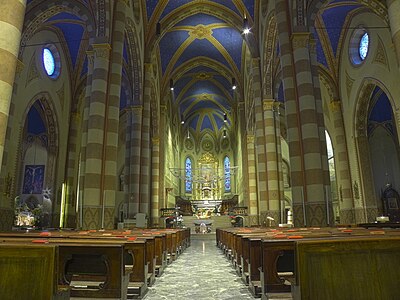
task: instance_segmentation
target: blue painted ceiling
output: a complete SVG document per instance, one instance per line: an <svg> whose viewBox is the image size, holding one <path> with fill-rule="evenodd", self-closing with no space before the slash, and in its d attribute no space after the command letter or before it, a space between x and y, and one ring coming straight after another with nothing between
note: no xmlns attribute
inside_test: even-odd
<svg viewBox="0 0 400 300"><path fill-rule="evenodd" d="M162 25L159 46L161 68L164 78L165 86L169 86L168 82L172 77L174 84L173 96L180 112L185 117L185 126L189 126L200 131L208 129L215 131L227 125L223 120L224 113L231 111L233 106L232 77L239 81L242 66L244 43L242 34L237 28L233 28L222 16L236 16L239 23L246 16L252 24L255 18L256 7L255 0L205 0L200 2L192 0L169 0L165 1L147 0L141 2L146 5L147 21L152 27L158 22ZM219 13L212 15L207 9L200 13L198 9L202 4ZM177 19L176 24L169 24L163 32L164 23ZM191 15L190 10L196 10ZM186 17L182 18L183 13Z"/></svg>
<svg viewBox="0 0 400 300"><path fill-rule="evenodd" d="M333 64L340 51L343 35L346 30L346 22L348 21L347 17L352 13L357 12L355 11L363 6L357 0L335 0L330 2L327 6L323 8L322 12L319 16L316 25L317 33L316 37L316 42L317 59L319 63L327 68L334 68ZM321 44L326 43L324 48Z"/></svg>
<svg viewBox="0 0 400 300"><path fill-rule="evenodd" d="M395 127L393 121L393 113L391 104L385 92L380 88L376 86L371 96L370 104L370 108L368 122L368 135L371 135L372 133L377 127L382 126L392 135L394 135Z"/></svg>
<svg viewBox="0 0 400 300"><path fill-rule="evenodd" d="M159 44L161 67L165 82L172 78L174 83L173 95L181 114L185 120L185 125L200 131L209 129L215 132L228 124L223 122L223 114L232 110L233 103L232 78L238 78L241 72L243 51L245 43L241 32L220 18L204 13L194 13L176 23L161 34ZM160 15L160 23L165 16L173 16L174 12L183 5L187 5L189 10L191 1L183 0L169 1ZM229 0L209 1L219 4L222 10L229 10L241 19L242 17L233 1ZM151 19L155 9L160 10L157 1L146 1L149 20ZM245 1L248 8L254 10L254 1ZM246 12L249 16L254 16L254 13L250 14ZM180 75L175 76L176 72ZM195 121L200 124L193 123Z"/></svg>
<svg viewBox="0 0 400 300"><path fill-rule="evenodd" d="M78 16L65 12L57 14L47 20L46 24L57 28L62 35L66 43L67 49L69 51L69 55L72 65L71 70L78 69L77 61L80 55L84 55L85 50L86 52L86 47L81 47L82 43L87 39L86 34L86 27L84 22Z"/></svg>

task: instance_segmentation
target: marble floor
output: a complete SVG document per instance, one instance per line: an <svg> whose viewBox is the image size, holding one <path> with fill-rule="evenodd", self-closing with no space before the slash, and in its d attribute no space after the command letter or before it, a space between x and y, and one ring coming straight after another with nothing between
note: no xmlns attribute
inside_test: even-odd
<svg viewBox="0 0 400 300"><path fill-rule="evenodd" d="M215 235L210 236L192 235L191 242L191 246L184 251L174 262L165 269L164 273L161 277L157 278L155 283L149 290L144 300L160 300L164 299L185 300L193 299L198 300L236 300L255 299L248 290L241 280L236 274L234 270L219 248L216 248Z"/></svg>

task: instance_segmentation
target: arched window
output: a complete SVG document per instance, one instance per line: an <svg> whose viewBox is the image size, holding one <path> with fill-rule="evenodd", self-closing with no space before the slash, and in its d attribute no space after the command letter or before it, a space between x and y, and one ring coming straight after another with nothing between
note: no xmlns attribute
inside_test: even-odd
<svg viewBox="0 0 400 300"><path fill-rule="evenodd" d="M332 142L329 134L325 129L325 134L326 138L327 148L328 162L330 179L332 196L332 199L334 202L338 200L337 189L336 177L335 166L334 154Z"/></svg>
<svg viewBox="0 0 400 300"><path fill-rule="evenodd" d="M228 156L227 155L224 159L224 169L225 185L224 183L225 188L225 192L230 192L231 190L231 182L230 165L230 161Z"/></svg>
<svg viewBox="0 0 400 300"><path fill-rule="evenodd" d="M191 193L192 191L192 162L190 158L188 157L185 162L185 192L187 193Z"/></svg>

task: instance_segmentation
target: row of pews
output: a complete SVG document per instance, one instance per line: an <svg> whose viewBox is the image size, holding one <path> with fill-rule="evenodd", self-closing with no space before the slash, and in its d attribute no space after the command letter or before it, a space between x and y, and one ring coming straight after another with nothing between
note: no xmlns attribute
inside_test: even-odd
<svg viewBox="0 0 400 300"><path fill-rule="evenodd" d="M190 246L190 229L135 229L127 230L51 231L37 232L6 232L0 233L0 299L5 300L34 299L40 300L81 299L128 299L143 298L149 287L154 284L156 277L161 275L166 266L174 261L184 249Z"/></svg>
<svg viewBox="0 0 400 300"><path fill-rule="evenodd" d="M217 229L217 245L224 253L254 296L267 299L278 294L291 293L293 299L315 300L360 299L400 299L400 229L368 229L356 227L339 228L241 228Z"/></svg>

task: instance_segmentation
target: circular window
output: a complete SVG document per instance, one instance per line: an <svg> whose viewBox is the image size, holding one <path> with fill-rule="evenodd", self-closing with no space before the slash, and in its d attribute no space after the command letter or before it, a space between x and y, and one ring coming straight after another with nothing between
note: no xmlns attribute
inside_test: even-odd
<svg viewBox="0 0 400 300"><path fill-rule="evenodd" d="M367 58L369 49L370 39L368 32L367 33L365 29L361 28L355 30L352 37L350 41L349 52L350 59L353 64L355 65L359 65Z"/></svg>
<svg viewBox="0 0 400 300"><path fill-rule="evenodd" d="M42 58L43 66L45 71L48 76L54 79L57 78L60 72L60 57L58 52L54 45L46 45L43 49L42 54Z"/></svg>
<svg viewBox="0 0 400 300"><path fill-rule="evenodd" d="M55 62L54 57L52 53L49 48L44 48L43 51L43 62L45 70L47 74L47 75L51 76L54 74L55 70Z"/></svg>
<svg viewBox="0 0 400 300"><path fill-rule="evenodd" d="M366 56L367 58L369 43L369 36L367 32L365 32L362 36L360 40L359 47L359 53L361 60L365 60Z"/></svg>

